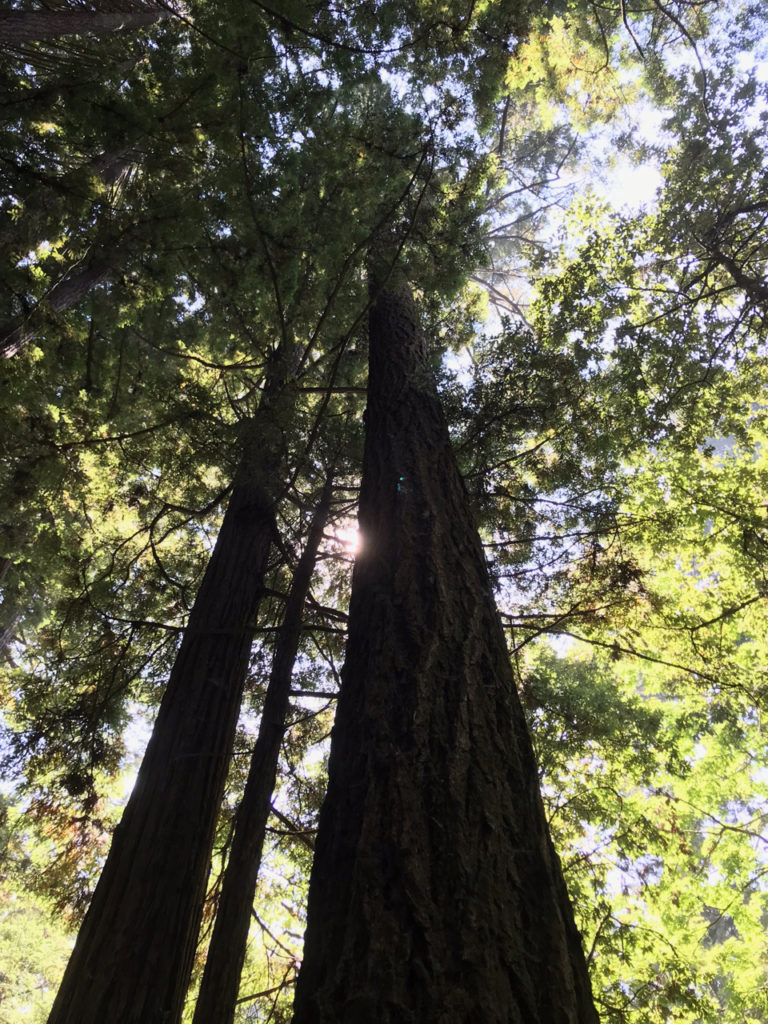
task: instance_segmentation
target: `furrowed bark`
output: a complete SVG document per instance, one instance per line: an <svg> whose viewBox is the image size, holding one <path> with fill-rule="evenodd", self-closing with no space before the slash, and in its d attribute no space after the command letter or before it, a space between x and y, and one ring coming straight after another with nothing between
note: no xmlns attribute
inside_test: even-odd
<svg viewBox="0 0 768 1024"><path fill-rule="evenodd" d="M269 443L269 434L256 432L245 454L210 562L201 583L135 786L115 834L110 852L49 1018L49 1024L175 1024L180 1020L198 935L215 829L229 764L270 545L275 528L274 511L281 478L279 449ZM279 365L275 364L273 381L266 386L259 421L266 431L273 420Z"/></svg>
<svg viewBox="0 0 768 1024"><path fill-rule="evenodd" d="M75 36L91 35L102 36L121 31L136 30L153 25L171 16L173 12L167 7L146 7L129 11L40 10L26 11L13 11L0 15L0 47L10 48L48 39Z"/></svg>
<svg viewBox="0 0 768 1024"><path fill-rule="evenodd" d="M328 793L322 809L310 887L304 960L297 984L294 1024L593 1024L597 1021L583 954L559 864L547 831L534 758L486 570L483 553L437 397L409 289L389 287L377 297L370 319L370 366L366 440L359 514L362 544L353 575L347 654L330 756Z"/></svg>
<svg viewBox="0 0 768 1024"><path fill-rule="evenodd" d="M301 634L303 611L329 511L332 494L332 479L329 475L311 524L306 545L294 574L275 651L258 734L242 799L235 818L235 832L224 876L215 923L195 1012L193 1024L231 1024L234 1017L251 918L251 914L287 712L292 674Z"/></svg>

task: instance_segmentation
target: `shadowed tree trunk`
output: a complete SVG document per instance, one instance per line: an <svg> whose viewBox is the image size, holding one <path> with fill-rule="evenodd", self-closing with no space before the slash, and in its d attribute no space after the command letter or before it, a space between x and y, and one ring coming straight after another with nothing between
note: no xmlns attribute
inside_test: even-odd
<svg viewBox="0 0 768 1024"><path fill-rule="evenodd" d="M16 612L9 612L7 616L0 622L0 657L2 657L6 649L14 639L15 630L20 618L20 613Z"/></svg>
<svg viewBox="0 0 768 1024"><path fill-rule="evenodd" d="M0 656L1 658L6 648L13 639L16 625L21 615L7 606L7 601L2 603L3 618L0 621ZM0 586L12 568L12 563L10 559L6 557L0 557Z"/></svg>
<svg viewBox="0 0 768 1024"><path fill-rule="evenodd" d="M41 310L47 308L57 313L66 311L83 299L89 292L106 278L111 268L107 262L100 260L95 260L79 272L71 272L50 289L47 295L28 315L0 328L0 358L10 358L20 353L28 343L36 337L40 326L39 317Z"/></svg>
<svg viewBox="0 0 768 1024"><path fill-rule="evenodd" d="M370 317L370 367L366 441L360 504L361 549L353 574L348 646L330 758L328 792L321 814L310 888L304 960L297 984L294 1024L593 1024L597 1021L583 954L559 864L548 834L533 755L489 581L482 550L436 394L413 301L405 287L388 287L377 298Z"/></svg>
<svg viewBox="0 0 768 1024"><path fill-rule="evenodd" d="M8 210L0 222L0 264L14 265L47 240L60 238L65 231L89 217L96 203L113 206L140 163L140 155L136 150L122 154L99 154L57 178L38 175L33 183L23 181L27 168L19 168L20 185L15 194L21 205L22 216L12 218ZM98 196L93 189L94 182L99 182L111 194Z"/></svg>
<svg viewBox="0 0 768 1024"><path fill-rule="evenodd" d="M15 10L0 15L0 47L13 47L53 38L89 35L103 36L120 31L137 30L169 18L173 13L170 7L156 6L144 6L129 10L90 11L76 8L60 10Z"/></svg>
<svg viewBox="0 0 768 1024"><path fill-rule="evenodd" d="M112 846L51 1013L48 1024L176 1024L181 1017L198 934L209 869L214 832L228 770L270 544L275 529L274 510L282 480L282 454L268 432L276 417L283 362L274 360L250 443L247 447L211 559L198 592L138 778L112 842Z"/></svg>
<svg viewBox="0 0 768 1024"><path fill-rule="evenodd" d="M254 896L287 712L289 705L290 683L301 634L303 611L329 511L332 494L332 479L329 475L309 530L307 542L294 574L276 647L259 730L242 799L236 815L234 837L224 876L213 932L195 1012L194 1024L229 1024L233 1021L246 949Z"/></svg>

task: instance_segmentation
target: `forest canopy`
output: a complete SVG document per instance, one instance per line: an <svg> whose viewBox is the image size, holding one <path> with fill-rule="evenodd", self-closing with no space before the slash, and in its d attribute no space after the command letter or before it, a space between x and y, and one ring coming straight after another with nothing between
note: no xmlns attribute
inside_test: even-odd
<svg viewBox="0 0 768 1024"><path fill-rule="evenodd" d="M158 918L143 969L157 979L157 996L126 966L124 987L183 1021L290 1021L302 946L335 709L363 648L381 649L396 682L420 656L417 626L435 640L425 664L447 663L469 582L416 568L443 541L436 503L416 513L430 465L443 481L458 551L476 528L504 636L504 661L530 730L544 817L562 868L599 1019L608 1024L768 1022L768 748L762 716L768 694L766 648L768 224L768 58L763 5L696 0L510 0L218 1L0 2L0 764L0 1022L47 1020L78 930L90 905L69 978L117 932L113 894ZM387 587L396 611L346 641L368 576L374 610ZM389 307L420 349L418 367L374 331ZM180 892L177 918L140 887L151 876ZM432 429L458 480L419 445ZM384 535L395 572L369 580ZM382 689L381 718L411 699ZM69 990L65 981L51 1022L64 1023ZM412 889L431 855L412 854ZM415 625L397 648L401 607ZM345 710L333 743L357 728ZM392 445L372 452L377 423ZM448 848L468 842L459 821Z"/></svg>

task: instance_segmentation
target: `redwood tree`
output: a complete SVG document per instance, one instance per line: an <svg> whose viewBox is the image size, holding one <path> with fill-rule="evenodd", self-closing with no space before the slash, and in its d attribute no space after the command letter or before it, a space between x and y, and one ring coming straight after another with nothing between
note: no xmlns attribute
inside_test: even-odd
<svg viewBox="0 0 768 1024"><path fill-rule="evenodd" d="M330 472L309 529L307 541L294 573L275 650L258 733L242 798L235 817L235 832L223 879L214 927L194 1016L195 1024L231 1024L235 1014L240 978L245 957L252 908L277 771L281 744L285 730L292 674L301 636L303 612L331 504L333 479Z"/></svg>
<svg viewBox="0 0 768 1024"><path fill-rule="evenodd" d="M44 303L40 303L31 313L18 319L12 324L0 326L0 358L10 358L20 353L29 342L36 336L40 318L41 306L46 307L54 314L64 312L82 300L87 294L107 277L110 267L108 261L95 259L83 269L74 269L63 277L49 290Z"/></svg>
<svg viewBox="0 0 768 1024"><path fill-rule="evenodd" d="M137 780L120 823L49 1019L49 1024L169 1024L180 1019L193 961L208 877L215 827L226 781L270 546L275 532L274 509L282 484L279 446L268 442L270 420L277 418L286 361L274 359L257 418L250 428L241 464L212 556L197 594Z"/></svg>
<svg viewBox="0 0 768 1024"><path fill-rule="evenodd" d="M294 1024L438 1024L482 1021L486 1024L585 1024L596 1021L586 967L558 859L551 844L539 792L536 766L491 590L482 550L435 389L416 309L406 285L384 287L371 310L367 428L359 515L362 545L353 576L347 654L330 757L328 793L322 810L310 889L304 960L297 985Z"/></svg>
<svg viewBox="0 0 768 1024"><path fill-rule="evenodd" d="M78 6L55 10L13 10L0 15L0 47L13 47L41 40L71 36L95 35L100 36L122 31L133 31L153 25L172 16L175 12L170 5L156 4L137 4L127 9L88 10Z"/></svg>

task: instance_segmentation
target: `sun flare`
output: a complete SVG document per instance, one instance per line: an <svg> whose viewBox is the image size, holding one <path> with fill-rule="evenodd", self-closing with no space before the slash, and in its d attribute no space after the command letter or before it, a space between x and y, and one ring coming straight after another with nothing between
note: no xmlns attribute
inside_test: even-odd
<svg viewBox="0 0 768 1024"><path fill-rule="evenodd" d="M347 554L355 555L360 551L362 540L360 533L356 524L352 522L347 525L337 528L334 533L334 538Z"/></svg>

